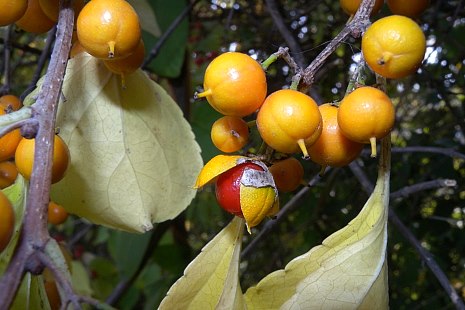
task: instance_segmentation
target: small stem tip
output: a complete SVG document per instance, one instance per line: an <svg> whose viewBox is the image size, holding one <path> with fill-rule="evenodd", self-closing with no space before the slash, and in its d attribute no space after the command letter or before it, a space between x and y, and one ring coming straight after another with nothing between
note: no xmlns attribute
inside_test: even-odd
<svg viewBox="0 0 465 310"><path fill-rule="evenodd" d="M371 156L372 158L376 158L377 156L376 139L377 138L373 137L369 139L371 147Z"/></svg>

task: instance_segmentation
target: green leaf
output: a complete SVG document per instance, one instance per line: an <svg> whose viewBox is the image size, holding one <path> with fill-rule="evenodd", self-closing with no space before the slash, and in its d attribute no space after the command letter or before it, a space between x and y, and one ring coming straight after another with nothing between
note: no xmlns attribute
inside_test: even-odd
<svg viewBox="0 0 465 310"><path fill-rule="evenodd" d="M157 22L154 12L152 8L147 0L127 0L133 7L137 13L139 17L140 24L142 29L147 32L156 37L158 37L161 35L161 31Z"/></svg>
<svg viewBox="0 0 465 310"><path fill-rule="evenodd" d="M192 261L186 269L183 276L175 282L158 308L160 309L244 309L244 303L243 297L239 282L238 274L240 254L244 224L244 220L235 216L231 223L220 232L203 248L201 253Z"/></svg>
<svg viewBox="0 0 465 310"><path fill-rule="evenodd" d="M93 291L90 284L90 279L87 271L85 267L81 261L73 260L71 263L71 267L72 271L71 278L72 286L75 292L80 295L89 297L93 295Z"/></svg>
<svg viewBox="0 0 465 310"><path fill-rule="evenodd" d="M271 273L246 292L245 297L248 309L388 309L388 289L386 259L387 229L387 217L389 198L389 171L387 161L381 164L375 189L363 208L357 216L345 227L325 239L322 244L313 248L308 252L292 260L284 269Z"/></svg>
<svg viewBox="0 0 465 310"><path fill-rule="evenodd" d="M152 70L157 74L161 76L172 78L176 77L180 75L186 50L189 27L187 17L182 20L161 47L158 54L148 66ZM183 0L174 0L170 1L158 0L152 0L150 3L156 16L159 25L164 33L176 18L177 18L187 5L187 1ZM158 40L148 33L143 32L143 37L146 48L150 50Z"/></svg>
<svg viewBox="0 0 465 310"><path fill-rule="evenodd" d="M57 121L61 136L69 146L71 157L71 164L64 179L52 187L52 199L60 202L69 212L85 218L95 223L132 232L144 232L153 228L152 223L165 221L173 218L185 209L195 195L195 191L192 187L202 166L200 151L190 127L176 103L160 86L151 80L140 70L125 77L126 88L122 89L120 78L108 71L100 60L84 53L69 61L67 72L63 85L63 93L66 100L59 105Z"/></svg>
<svg viewBox="0 0 465 310"><path fill-rule="evenodd" d="M150 241L151 233L140 235L131 234L121 231L112 231L108 243L108 249L118 269L125 278L131 277L137 269L144 255L146 249Z"/></svg>
<svg viewBox="0 0 465 310"><path fill-rule="evenodd" d="M25 208L27 187L24 178L19 174L14 184L2 190L2 191L10 201L12 203L15 215L15 226L13 234L9 243L7 247L0 254L0 276L4 272L14 252L19 236L20 229L22 224L23 217Z"/></svg>
<svg viewBox="0 0 465 310"><path fill-rule="evenodd" d="M43 277L41 276L33 276L29 273L26 273L22 281L11 307L11 310L20 310L29 309L46 310L50 309L49 303L47 297L44 286Z"/></svg>

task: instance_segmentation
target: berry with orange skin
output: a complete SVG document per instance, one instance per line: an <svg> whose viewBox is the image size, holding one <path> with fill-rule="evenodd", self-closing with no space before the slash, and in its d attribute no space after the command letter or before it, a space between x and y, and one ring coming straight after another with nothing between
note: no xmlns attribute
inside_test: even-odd
<svg viewBox="0 0 465 310"><path fill-rule="evenodd" d="M277 189L283 193L287 192L291 192L297 189L302 183L304 174L304 170L302 165L299 160L293 157L288 158L274 163L269 167L269 169L273 176Z"/></svg>
<svg viewBox="0 0 465 310"><path fill-rule="evenodd" d="M0 97L0 109L2 109L6 111L14 111L19 110L22 106L22 104L20 100L17 96L9 94L10 95L4 95Z"/></svg>
<svg viewBox="0 0 465 310"><path fill-rule="evenodd" d="M13 184L15 181L17 177L18 173L17 169L14 163L10 161L3 161L1 162L0 163L0 189L3 189Z"/></svg>
<svg viewBox="0 0 465 310"><path fill-rule="evenodd" d="M13 207L11 203L4 193L0 190L0 249L0 253L6 248L12 236L14 229L15 219Z"/></svg>
<svg viewBox="0 0 465 310"><path fill-rule="evenodd" d="M35 144L35 139L30 139L22 138L15 152L15 161L18 171L25 179L29 180L31 176L34 162ZM61 180L65 175L70 159L69 149L63 140L57 135L55 135L54 140L53 160L52 167L52 175L51 182L55 183Z"/></svg>
<svg viewBox="0 0 465 310"><path fill-rule="evenodd" d="M387 0L387 4L390 10L393 14L406 16L412 18L417 17L423 13L428 7L430 3L430 0L412 0L408 1L402 0Z"/></svg>
<svg viewBox="0 0 465 310"><path fill-rule="evenodd" d="M0 27L9 25L15 22L21 18L24 14L26 12L28 0L0 0L0 8L1 6L0 15Z"/></svg>
<svg viewBox="0 0 465 310"><path fill-rule="evenodd" d="M208 66L205 73L204 82L204 91L195 95L199 98L205 97L211 106L220 113L224 115L243 117L253 113L261 106L266 96L267 90L267 85L265 73L259 63L251 57L245 54L236 52L230 52L219 55Z"/></svg>
<svg viewBox="0 0 465 310"><path fill-rule="evenodd" d="M382 91L373 87L366 86L358 88L343 98L340 105L337 115L337 122L342 132L348 139L361 143L371 143L372 157L376 157L376 139L380 139L388 135L394 126L395 116L395 109L389 97Z"/></svg>
<svg viewBox="0 0 465 310"><path fill-rule="evenodd" d="M55 225L59 225L64 223L67 219L68 217L68 213L63 206L60 205L53 201L50 201L48 207L48 222Z"/></svg>
<svg viewBox="0 0 465 310"><path fill-rule="evenodd" d="M135 51L131 54L123 58L103 60L104 65L112 72L120 75L122 79L123 85L125 87L124 77L134 72L141 67L144 60L145 54L145 48L144 44L141 39Z"/></svg>
<svg viewBox="0 0 465 310"><path fill-rule="evenodd" d="M92 0L86 4L79 14L77 21L77 34L80 42L87 52L95 57L103 59L125 57L134 52L141 39L141 33L138 15L130 4L123 0Z"/></svg>
<svg viewBox="0 0 465 310"><path fill-rule="evenodd" d="M338 108L329 104L322 104L319 108L323 121L323 129L321 134L317 141L313 145L308 148L311 160L318 164L322 167L321 174L322 174L327 166L334 167L341 167L347 165L357 157L358 157L363 147L363 144L348 139L342 132L337 120Z"/></svg>
<svg viewBox="0 0 465 310"><path fill-rule="evenodd" d="M259 111L256 121L259 132L265 143L277 151L284 153L297 153L300 149L306 158L308 156L307 147L313 144L321 133L322 125L322 119L316 103L312 98L296 90L285 89L277 91L268 96Z"/></svg>
<svg viewBox="0 0 465 310"><path fill-rule="evenodd" d="M45 14L41 8L38 0L28 0L28 4L27 9L23 16L15 23L18 27L24 30L24 31L39 34L44 33L50 30L55 24L55 22L49 19Z"/></svg>
<svg viewBox="0 0 465 310"><path fill-rule="evenodd" d="M415 72L420 66L423 60L426 49L426 40L422 30L414 21L407 17L398 15L392 15L380 19L374 22L366 31L362 38L362 52L365 60L371 69L378 74L384 77L394 79L405 77Z"/></svg>
<svg viewBox="0 0 465 310"><path fill-rule="evenodd" d="M340 0L340 5L344 11L345 12L349 15L354 15L358 9L361 3L361 0ZM376 1L372 10L371 15L373 15L379 12L379 11L382 7L384 3L384 0L376 0Z"/></svg>
<svg viewBox="0 0 465 310"><path fill-rule="evenodd" d="M13 157L15 153L15 151L22 137L19 129L12 130L14 131L9 132L0 138L0 161L4 161L9 159ZM3 115L7 113L5 111L2 107L0 110L0 115Z"/></svg>
<svg viewBox="0 0 465 310"><path fill-rule="evenodd" d="M247 144L249 136L249 129L247 124L242 118L233 116L224 116L213 123L211 130L211 138L213 143L220 151L228 153L237 151L243 148Z"/></svg>
<svg viewBox="0 0 465 310"><path fill-rule="evenodd" d="M51 20L55 22L57 22L58 21L60 0L39 0L39 3L42 10L47 17ZM76 18L84 6L84 0L74 0L73 2L73 6L75 17Z"/></svg>

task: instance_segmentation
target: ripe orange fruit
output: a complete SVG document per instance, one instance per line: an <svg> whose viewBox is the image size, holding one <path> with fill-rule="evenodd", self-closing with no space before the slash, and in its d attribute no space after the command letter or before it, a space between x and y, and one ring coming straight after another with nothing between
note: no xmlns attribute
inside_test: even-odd
<svg viewBox="0 0 465 310"><path fill-rule="evenodd" d="M343 10L349 15L354 15L360 6L361 0L339 0L340 4ZM371 15L377 14L376 13L380 10L384 3L384 0L376 0L376 1L372 10Z"/></svg>
<svg viewBox="0 0 465 310"><path fill-rule="evenodd" d="M0 189L6 188L14 183L17 177L18 173L17 169L14 163L10 161L4 161L0 162Z"/></svg>
<svg viewBox="0 0 465 310"><path fill-rule="evenodd" d="M259 132L265 143L277 151L284 153L297 153L300 149L306 158L308 156L307 147L314 143L321 133L322 127L322 119L316 103L312 98L296 90L285 89L274 92L268 96L259 111L256 120Z"/></svg>
<svg viewBox="0 0 465 310"><path fill-rule="evenodd" d="M48 207L48 222L55 225L59 225L64 223L67 219L68 217L68 213L63 206L60 205L53 201L50 201Z"/></svg>
<svg viewBox="0 0 465 310"><path fill-rule="evenodd" d="M362 37L362 50L364 58L367 63L372 70L382 76L393 79L405 77L415 72L420 66L425 54L426 48L426 41L423 32L416 22L407 17L398 15L392 15L378 20L370 26Z"/></svg>
<svg viewBox="0 0 465 310"><path fill-rule="evenodd" d="M430 3L430 0L412 0L408 1L402 0L387 0L387 4L390 10L394 14L407 16L412 18L420 15L426 10Z"/></svg>
<svg viewBox="0 0 465 310"><path fill-rule="evenodd" d="M55 22L49 19L45 14L41 8L38 0L28 0L28 4L26 12L24 14L16 23L17 26L25 31L38 34L48 32L55 24Z"/></svg>
<svg viewBox="0 0 465 310"><path fill-rule="evenodd" d="M213 143L220 151L228 153L237 151L243 148L247 144L249 136L249 129L247 124L242 118L233 116L224 116L213 123L211 130L211 138Z"/></svg>
<svg viewBox="0 0 465 310"><path fill-rule="evenodd" d="M20 100L17 96L9 94L10 95L4 95L0 97L0 109L6 110L7 111L12 110L10 111L15 111L22 107L22 104Z"/></svg>
<svg viewBox="0 0 465 310"><path fill-rule="evenodd" d="M30 139L22 138L15 152L15 161L18 171L25 179L29 180L31 176L33 167L35 148L35 139ZM64 176L70 160L70 156L68 148L64 141L57 135L55 135L54 142L52 173L52 178L51 182L55 183L61 180Z"/></svg>
<svg viewBox="0 0 465 310"><path fill-rule="evenodd" d="M56 22L58 21L60 0L39 0L40 7L48 18L53 21ZM75 16L78 16L79 13L84 6L84 0L74 0L73 3L73 7Z"/></svg>
<svg viewBox="0 0 465 310"><path fill-rule="evenodd" d="M273 176L277 189L283 193L287 192L291 192L295 190L302 184L304 173L304 169L300 161L293 157L288 158L274 163L268 168Z"/></svg>
<svg viewBox="0 0 465 310"><path fill-rule="evenodd" d="M1 6L0 15L0 27L9 25L15 22L21 18L24 14L26 12L28 0L0 0L0 8Z"/></svg>
<svg viewBox="0 0 465 310"><path fill-rule="evenodd" d="M373 87L359 87L348 95L341 101L337 116L337 122L343 134L350 140L361 143L370 143L372 150L372 157L376 157L376 139L380 139L384 137L390 132L393 127L395 119L395 109L389 97L382 91Z"/></svg>
<svg viewBox="0 0 465 310"><path fill-rule="evenodd" d="M145 52L145 48L144 44L141 39L135 51L131 54L123 58L103 60L104 65L111 71L116 74L121 75L124 87L124 76L130 74L134 72L139 68L140 68L144 60Z"/></svg>
<svg viewBox="0 0 465 310"><path fill-rule="evenodd" d="M318 107L322 116L323 126L322 133L315 143L308 148L310 159L322 167L321 174L322 174L327 166L334 167L339 167L347 165L357 157L358 157L363 147L363 144L351 140L345 137L340 128L337 120L338 108L329 104L324 104Z"/></svg>
<svg viewBox="0 0 465 310"><path fill-rule="evenodd" d="M15 151L22 137L19 129L16 129L12 131L1 137L0 138L0 161L4 161L9 159L13 157L15 153ZM0 109L0 115L2 115L6 114L5 110L4 109Z"/></svg>
<svg viewBox="0 0 465 310"><path fill-rule="evenodd" d="M10 241L14 230L15 219L14 218L14 212L13 207L11 203L2 191L0 191L0 254L4 250Z"/></svg>
<svg viewBox="0 0 465 310"><path fill-rule="evenodd" d="M113 58L119 58L127 56L134 52L141 39L141 33L138 15L131 5L127 2L123 0L92 0L86 4L79 14L77 21L77 34L80 42L87 52L95 57L104 59Z"/></svg>
<svg viewBox="0 0 465 310"><path fill-rule="evenodd" d="M259 63L251 57L245 54L236 52L230 52L219 55L207 67L204 78L204 91L195 96L199 98L205 97L211 106L220 113L224 115L243 117L253 113L261 106L266 96L267 90L267 85L265 73Z"/></svg>

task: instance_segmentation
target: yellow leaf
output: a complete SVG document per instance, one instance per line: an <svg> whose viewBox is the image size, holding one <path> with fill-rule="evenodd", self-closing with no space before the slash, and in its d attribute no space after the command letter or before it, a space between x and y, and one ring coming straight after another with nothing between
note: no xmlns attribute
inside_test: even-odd
<svg viewBox="0 0 465 310"><path fill-rule="evenodd" d="M243 296L239 282L238 274L240 254L244 224L244 219L235 216L231 223L219 233L203 248L201 253L190 263L184 272L184 276L177 280L170 289L158 309L197 309L201 310L210 309L245 309Z"/></svg>
<svg viewBox="0 0 465 310"><path fill-rule="evenodd" d="M195 191L192 186L202 166L200 150L189 125L183 117L181 110L171 98L159 85L152 81L140 70L126 77L126 88L122 90L120 78L107 70L101 61L83 52L69 61L63 87L64 102L60 103L57 118L57 124L62 138L68 144L71 155L71 164L64 179L52 187L52 197L69 211L95 223L132 232L142 232L150 230L153 222L160 222L173 218L185 209L195 195Z"/></svg>
<svg viewBox="0 0 465 310"><path fill-rule="evenodd" d="M308 252L292 260L283 270L279 270L268 275L255 286L250 288L245 295L247 309L388 309L387 269L386 263L387 225L387 215L389 199L389 158L380 165L377 183L375 189L358 216L351 221L348 225L325 239L322 244L313 248ZM389 151L383 150L383 154L388 158Z"/></svg>
<svg viewBox="0 0 465 310"><path fill-rule="evenodd" d="M235 155L217 155L207 162L200 172L196 181L194 188L200 188L209 183L215 181L217 177L221 174L234 167L238 164L240 160L246 161L248 158L243 156Z"/></svg>

